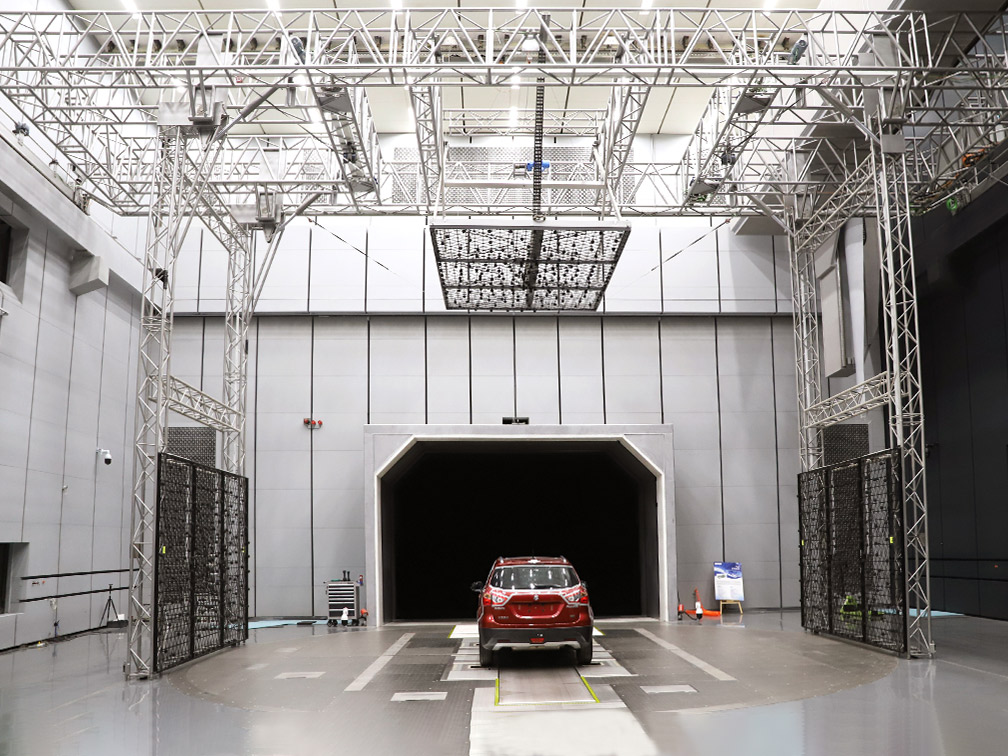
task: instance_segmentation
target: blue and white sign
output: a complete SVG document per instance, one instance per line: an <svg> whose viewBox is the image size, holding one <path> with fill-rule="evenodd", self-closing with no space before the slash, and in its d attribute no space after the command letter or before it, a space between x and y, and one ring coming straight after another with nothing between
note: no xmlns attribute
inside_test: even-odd
<svg viewBox="0 0 1008 756"><path fill-rule="evenodd" d="M715 599L719 601L744 601L744 595L742 571L740 563L732 562L714 562L714 571Z"/></svg>

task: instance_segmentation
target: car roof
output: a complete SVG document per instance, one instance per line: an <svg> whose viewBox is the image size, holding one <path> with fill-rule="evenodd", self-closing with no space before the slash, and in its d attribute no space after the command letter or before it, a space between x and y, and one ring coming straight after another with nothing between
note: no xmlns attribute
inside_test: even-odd
<svg viewBox="0 0 1008 756"><path fill-rule="evenodd" d="M495 566L532 565L540 564L553 565L570 565L570 563L565 557L524 556L520 557L500 557L495 561Z"/></svg>

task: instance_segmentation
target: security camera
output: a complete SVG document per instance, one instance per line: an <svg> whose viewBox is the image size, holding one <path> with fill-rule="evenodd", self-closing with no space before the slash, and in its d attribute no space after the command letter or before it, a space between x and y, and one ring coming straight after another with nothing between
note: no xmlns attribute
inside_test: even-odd
<svg viewBox="0 0 1008 756"><path fill-rule="evenodd" d="M105 465L112 465L112 456L109 450L105 449L98 449L97 451L103 461Z"/></svg>

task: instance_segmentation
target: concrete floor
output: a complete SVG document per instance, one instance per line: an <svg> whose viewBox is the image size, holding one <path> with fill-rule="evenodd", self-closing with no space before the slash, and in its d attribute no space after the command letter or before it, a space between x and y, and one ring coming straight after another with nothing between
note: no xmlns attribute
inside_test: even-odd
<svg viewBox="0 0 1008 756"><path fill-rule="evenodd" d="M287 754L325 753L518 755L587 754L656 755L731 748L749 754L1002 754L1008 730L1008 623L961 617L935 618L936 659L906 661L802 632L796 613L746 612L743 624L599 621L595 666L577 669L567 654L546 652L502 655L497 671L475 669L475 644L464 628L446 624L393 625L377 629L288 626L254 630L248 644L175 670L155 681L127 683L121 677L126 637L120 632L96 633L57 643L0 654L0 755L61 754Z"/></svg>

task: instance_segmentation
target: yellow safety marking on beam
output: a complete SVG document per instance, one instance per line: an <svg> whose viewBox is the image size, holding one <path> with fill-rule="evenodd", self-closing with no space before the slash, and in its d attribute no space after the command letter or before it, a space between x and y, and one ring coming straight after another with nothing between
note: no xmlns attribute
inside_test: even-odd
<svg viewBox="0 0 1008 756"><path fill-rule="evenodd" d="M599 702L598 698L591 686L588 682L583 676L579 675L580 679L587 689L592 697L595 703Z"/></svg>

